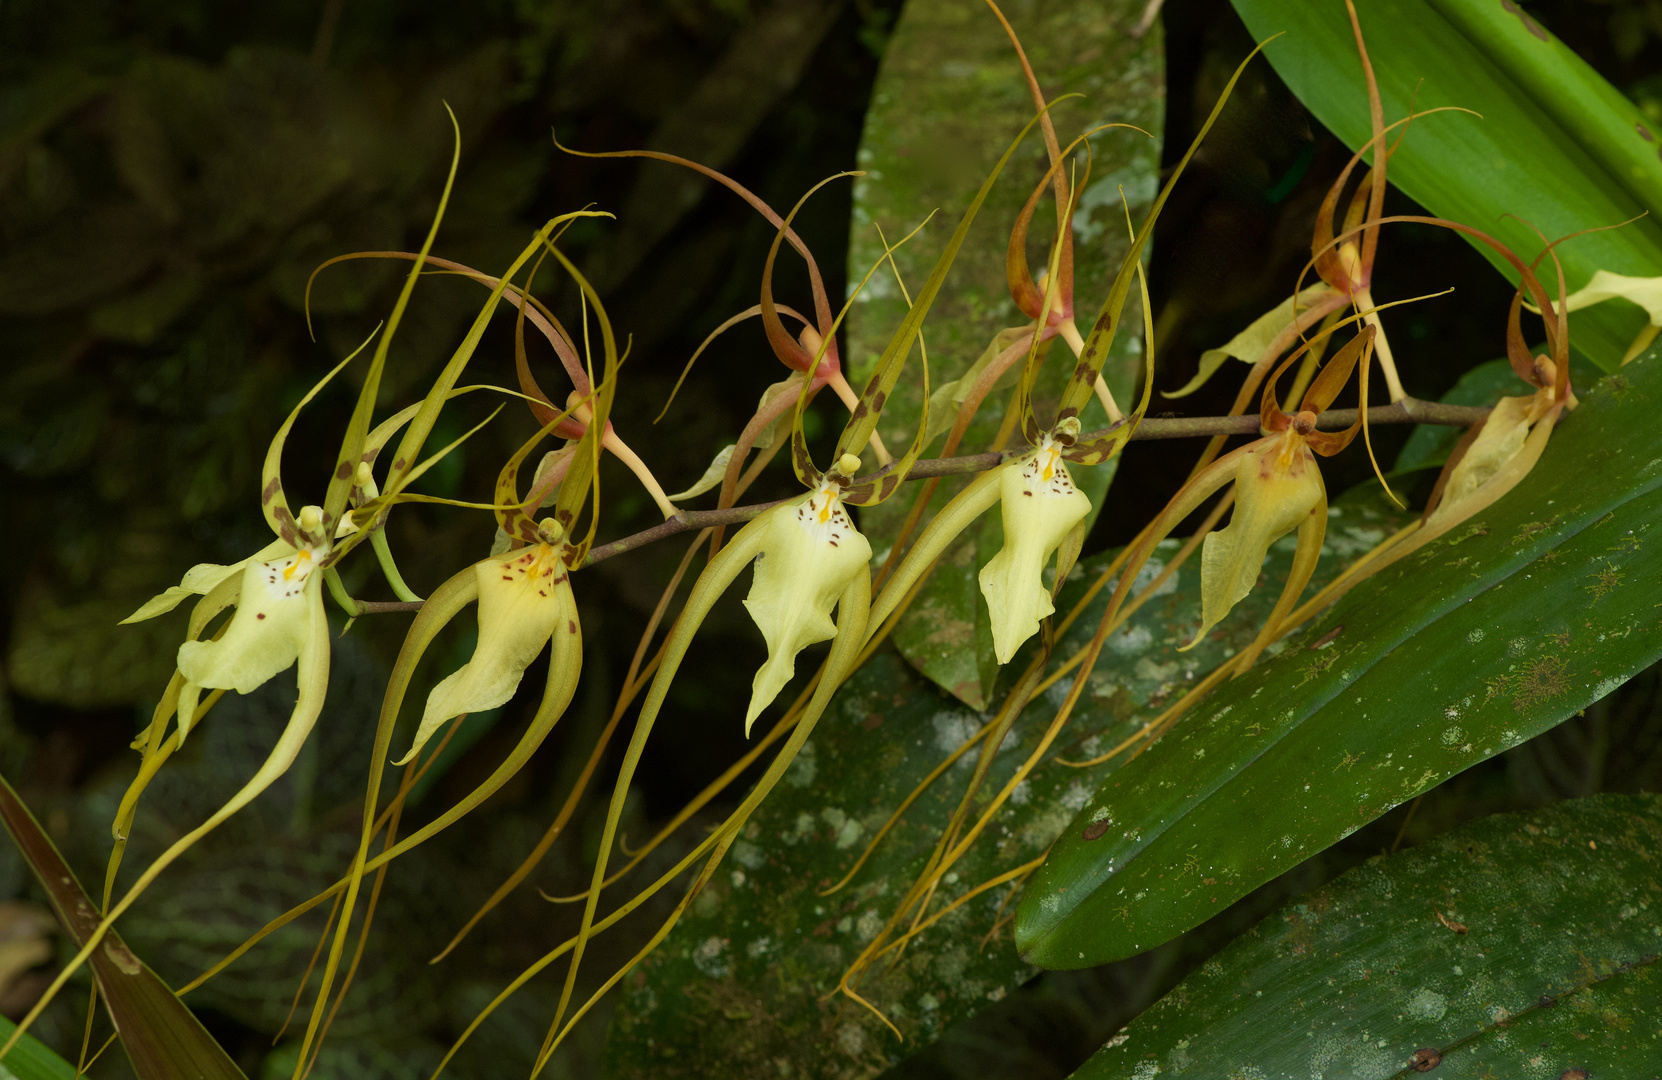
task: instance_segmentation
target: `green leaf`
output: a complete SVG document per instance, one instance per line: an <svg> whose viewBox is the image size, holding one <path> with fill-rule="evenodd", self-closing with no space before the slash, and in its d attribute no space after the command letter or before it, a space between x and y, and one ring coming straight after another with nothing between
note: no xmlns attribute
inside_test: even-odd
<svg viewBox="0 0 1662 1080"><path fill-rule="evenodd" d="M1565 1075L1646 1076L1662 1055L1662 973L1657 970L1658 911L1654 866L1662 853L1662 797L1606 795L1474 822L1411 851L1374 859L1264 919L1126 1028L1074 1075L1079 1080L1172 1072L1206 1076L1279 1076L1380 1077L1406 1075L1418 1052L1421 1070L1459 1077Z"/></svg>
<svg viewBox="0 0 1662 1080"><path fill-rule="evenodd" d="M1272 658L1223 686L1173 731L1123 770L1084 807L1027 889L1016 921L1017 940L1027 958L1048 967L1083 967L1135 954L1198 924L1261 883L1470 765L1521 743L1603 697L1662 653L1662 617L1650 585L1662 576L1662 519L1662 440L1652 420L1662 389L1662 361L1654 351L1596 385L1558 429L1534 471L1507 496L1460 528L1363 582ZM1084 839L1084 824L1105 820L1112 826Z"/></svg>
<svg viewBox="0 0 1662 1080"><path fill-rule="evenodd" d="M14 1077L18 1080L75 1080L76 1070L72 1065L32 1036L25 1034L0 1066L8 1080ZM0 1016L0 1040L8 1038L16 1027L12 1020Z"/></svg>
<svg viewBox="0 0 1662 1080"><path fill-rule="evenodd" d="M1638 275L1653 274L1662 262L1662 166L1657 139L1639 109L1514 4L1476 4L1454 0L1362 0L1357 8L1389 124L1416 110L1458 105L1482 116L1445 113L1414 121L1389 165L1389 180L1432 213L1488 231L1527 259L1542 247L1533 225L1552 239L1592 227L1615 225L1648 211L1652 215L1622 228L1581 237L1559 249L1570 290L1583 287L1597 268ZM1355 41L1344 6L1284 0L1234 0L1236 9L1256 39L1287 31L1265 51L1278 73L1323 124L1354 149L1370 139L1367 102ZM1637 307L1624 302L1597 305L1571 316L1572 343L1602 367L1613 371L1645 319ZM1485 247L1478 249L1515 282L1516 276Z"/></svg>
<svg viewBox="0 0 1662 1080"><path fill-rule="evenodd" d="M178 997L124 943L112 929L89 960L98 988L139 1080L178 1080L181 1076L201 1080L245 1080L243 1073ZM78 946L99 926L98 907L79 884L65 861L7 781L0 777L0 818L48 896L59 921ZM27 1044L20 1042L0 1064L15 1071Z"/></svg>
<svg viewBox="0 0 1662 1080"><path fill-rule="evenodd" d="M857 160L869 174L855 183L849 265L856 281L884 251L873 223L894 243L932 207L945 215L894 255L914 299L955 222L1012 137L1035 112L1016 54L997 21L985 7L946 0L915 0L907 4L886 49ZM1044 8L1042 14L1008 13L1047 96L1082 93L1050 110L1061 141L1102 122L1126 122L1158 134L1163 126L1163 51L1158 31L1136 40L1122 31L1141 15L1142 0L1068 0ZM956 380L974 363L997 331L1028 322L1010 298L1005 273L1005 248L1018 212L1048 163L1042 141L1030 135L987 201L925 330L932 388ZM976 573L995 552L969 534L944 556L895 636L904 655L932 680L977 710L986 704L996 668ZM1076 308L1087 320L1096 311L1129 244L1119 190L1123 186L1134 220L1140 220L1157 190L1160 142L1135 132L1116 128L1093 137L1094 167L1074 217ZM875 275L847 318L849 378L858 386L870 375L907 308L888 266ZM878 430L892 450L910 444L922 410L921 381L907 378L887 398ZM1120 335L1104 375L1121 406L1126 406L1143 365L1140 334ZM879 554L894 541L913 500L904 491L883 505L862 511L860 525ZM957 452L986 450L997 432L1012 382L992 391ZM1056 342L1036 392L1042 410L1053 408L1073 363L1065 345ZM1074 479L1099 512L1117 462L1074 470ZM1035 271L1055 232L1055 212L1050 201L1042 201L1029 234ZM931 500L936 510L964 485L951 478ZM1087 430L1107 426L1099 405L1084 416ZM1142 325L1131 308L1127 326Z"/></svg>
<svg viewBox="0 0 1662 1080"><path fill-rule="evenodd" d="M925 776L989 719L941 692L887 648L845 684L790 772L757 813L731 858L660 949L625 983L609 1046L608 1075L617 1078L778 1077L781 1059L800 1077L872 1076L1032 977L1004 931L982 944L1000 914L1007 886L982 893L915 940L892 972L880 964L859 988L906 1036L898 1041L871 1013L851 1003L820 1004L917 876L962 796L979 748L971 750L920 796L847 887L825 898L818 894L842 878L896 808ZM1250 594L1215 635L1187 654L1170 652L1184 640L1171 626L1199 611L1198 558L1184 565L1111 639L1066 732L940 887L934 912L984 881L1039 856L1122 757L1083 770L1061 765L1054 758L1085 759L1107 751L1140 729L1147 710L1171 703L1212 667L1249 643L1276 600L1271 589ZM1337 500L1328 537L1340 559L1355 556L1404 522L1371 488L1363 500ZM1033 750L1069 684L1065 676L1020 717L997 756L982 790L987 797L1001 788ZM1055 658L1069 657L1089 642L1112 589L1099 592L1055 648ZM1058 611L1068 612L1116 554L1111 552L1083 561L1059 596ZM1152 584L1180 544L1164 543L1140 580ZM1271 552L1268 574L1285 576L1293 550ZM1319 586L1339 571L1337 558L1319 567ZM1009 665L1018 672L1031 657L1031 645Z"/></svg>

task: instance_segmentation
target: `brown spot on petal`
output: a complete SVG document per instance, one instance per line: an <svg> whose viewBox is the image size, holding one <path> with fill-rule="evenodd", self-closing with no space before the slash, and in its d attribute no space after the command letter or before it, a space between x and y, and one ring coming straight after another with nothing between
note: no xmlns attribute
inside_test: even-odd
<svg viewBox="0 0 1662 1080"><path fill-rule="evenodd" d="M262 492L262 504L270 503L275 496L281 492L282 488L280 479L274 477L267 485Z"/></svg>
<svg viewBox="0 0 1662 1080"><path fill-rule="evenodd" d="M577 625L574 620L568 620L568 632L575 635L578 631Z"/></svg>
<svg viewBox="0 0 1662 1080"><path fill-rule="evenodd" d="M344 480L350 477L353 471L351 464L346 461L341 461L334 472L337 479Z"/></svg>
<svg viewBox="0 0 1662 1080"><path fill-rule="evenodd" d="M266 613L256 613L256 620L264 620L266 617Z"/></svg>

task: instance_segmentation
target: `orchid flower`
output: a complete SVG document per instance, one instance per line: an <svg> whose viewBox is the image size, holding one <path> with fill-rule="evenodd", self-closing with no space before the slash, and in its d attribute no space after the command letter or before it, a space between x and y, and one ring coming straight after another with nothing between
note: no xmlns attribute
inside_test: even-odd
<svg viewBox="0 0 1662 1080"><path fill-rule="evenodd" d="M555 229L579 214L564 214L541 228L495 287L479 320L440 381L453 380L507 285L533 253L554 257L578 285L584 302L585 336L591 308L598 323L603 356L603 376L586 397L554 416L510 458L498 476L494 504L500 532L508 537L508 550L460 571L435 590L408 632L384 696L373 748L359 842L349 875L335 888L344 888L344 916L339 921L298 1059L303 1064L315 1040L343 950L363 876L455 823L497 791L523 767L570 705L581 675L582 640L568 572L586 559L597 524L591 511L587 535L577 538L576 523L593 489L598 506L598 467L621 362L606 311L588 281L551 240ZM479 634L472 658L431 691L411 749L398 763L411 762L439 726L453 717L502 705L514 695L526 669L551 639L553 644L546 689L529 726L501 764L463 799L371 861L367 853L374 833L383 766L414 670L440 630L474 599L478 599ZM566 456L554 516L535 522L532 515L545 496L536 486L524 501L517 494L517 473L524 459L544 438L560 429L579 408L583 410L584 430ZM516 334L521 361L529 288L522 290Z"/></svg>
<svg viewBox="0 0 1662 1080"><path fill-rule="evenodd" d="M1034 415L1032 393L1047 327L1060 326L1058 298L1072 280L1063 268L1071 248L1072 196L1063 201L1043 292L1031 305L1024 298L1038 290L1026 274L1025 229L1039 193L1058 170L1060 154L1018 219L1019 245L1013 237L1007 260L1012 292L1035 322L1031 331L1013 337L1005 352L1026 345L1026 361L1016 404L1030 449L974 480L940 511L914 544L873 605L870 625L880 627L929 567L968 526L996 503L1001 503L1006 544L981 571L978 579L988 606L998 663L1007 663L1054 610L1053 597L1067 577L1084 541L1082 524L1090 509L1088 498L1075 487L1066 463L1093 466L1117 456L1146 412L1151 395L1154 362L1152 310L1140 256L1174 186L1227 101L1250 56L1234 74L1206 122L1156 198L1122 262L1089 335L1076 348L1078 360L1067 378L1054 422L1045 430ZM1145 340L1145 378L1139 406L1105 432L1081 437L1079 414L1094 395L1134 280L1141 292ZM1043 587L1042 571L1056 552L1061 551L1052 588ZM961 410L949 450L967 421ZM978 383L982 394L992 385L984 374Z"/></svg>
<svg viewBox="0 0 1662 1080"><path fill-rule="evenodd" d="M1648 349L1662 330L1662 277L1628 276L1601 269L1593 274L1587 285L1563 298L1563 306L1568 313L1612 299L1627 300L1643 309L1648 321L1630 345L1620 363L1624 366Z"/></svg>
<svg viewBox="0 0 1662 1080"><path fill-rule="evenodd" d="M757 565L746 606L769 645L769 657L757 674L746 713L746 732L790 679L799 650L833 632L836 638L813 694L779 756L745 802L713 835L715 861L788 766L857 660L870 625L870 546L849 518L845 507L876 504L892 496L923 450L928 408L906 453L864 476L855 476L860 463L857 451L869 442L928 313L994 181L1031 124L1010 145L965 212L913 304L888 343L837 441L833 468L823 473L813 465L801 422L814 381L804 378L796 396L790 443L793 471L808 490L805 495L770 508L744 526L714 555L699 576L666 643L617 778L561 1000L544 1048L543 1061L571 1028L565 1020L586 944L594 929L596 912L625 799L642 753L688 647L712 607L748 564ZM779 224L764 267L763 309L771 304L771 275L782 240L794 237L789 228L801 202ZM817 372L833 346L840 315L818 332L806 371ZM654 941L660 940L680 915L679 908ZM924 400L928 400L928 366L923 370Z"/></svg>
<svg viewBox="0 0 1662 1080"><path fill-rule="evenodd" d="M1042 570L1063 540L1090 513L1090 499L1076 488L1061 457L1067 446L1057 437L1077 433L1078 418L1069 418L1058 426L1058 432L1044 435L1032 453L998 470L1005 542L1003 548L981 569L978 580L990 613L995 652L1001 665L1009 662L1020 645L1038 631L1040 622L1053 613L1052 591L1043 585Z"/></svg>
<svg viewBox="0 0 1662 1080"><path fill-rule="evenodd" d="M1298 544L1287 582L1265 626L1245 651L1237 671L1248 669L1271 640L1312 577L1325 535L1327 498L1315 455L1331 456L1348 446L1362 428L1362 416L1344 432L1319 431L1319 419L1360 364L1362 401L1366 400L1367 370L1377 329L1369 323L1328 362L1303 396L1296 413L1289 415L1278 406L1275 393L1278 376L1316 344L1308 341L1288 356L1265 385L1260 402L1261 438L1216 460L1189 480L1156 519L1132 553L1109 605L1104 624L1119 608L1155 546L1186 517L1227 484L1234 483L1234 507L1228 527L1207 535L1202 552L1202 624L1185 649L1193 648L1254 587L1270 545L1296 529ZM1345 322L1361 321L1360 314Z"/></svg>

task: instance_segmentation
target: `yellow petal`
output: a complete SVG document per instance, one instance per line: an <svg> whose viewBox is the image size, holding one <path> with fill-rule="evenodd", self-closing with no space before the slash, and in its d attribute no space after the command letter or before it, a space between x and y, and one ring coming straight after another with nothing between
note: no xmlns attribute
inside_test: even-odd
<svg viewBox="0 0 1662 1080"><path fill-rule="evenodd" d="M1426 528L1434 528L1465 513L1464 504L1523 449L1541 394L1518 397L1504 397L1497 403L1465 454L1450 473L1439 504L1426 521Z"/></svg>
<svg viewBox="0 0 1662 1080"><path fill-rule="evenodd" d="M1270 545L1302 524L1323 497L1324 489L1316 460L1301 438L1289 430L1285 437L1243 456L1235 475L1235 503L1229 526L1205 537L1202 558L1202 625L1188 648L1197 643L1254 587Z"/></svg>
<svg viewBox="0 0 1662 1080"><path fill-rule="evenodd" d="M461 714L480 712L501 706L513 697L527 668L551 638L563 606L561 594L570 592L569 579L556 547L540 544L475 564L479 595L478 610L479 635L472 659L438 684L430 693L419 728L409 752L395 764L401 765L410 760L441 725Z"/></svg>
<svg viewBox="0 0 1662 1080"><path fill-rule="evenodd" d="M201 688L234 689L245 695L294 663L313 625L313 608L322 609L322 575L310 550L301 550L290 556L270 562L251 560L243 567L238 605L224 634L216 641L186 641L178 652L178 667L185 680Z"/></svg>
<svg viewBox="0 0 1662 1080"><path fill-rule="evenodd" d="M118 625L123 625L144 621L172 610L187 597L194 595L206 595L223 581L242 570L250 560L246 559L231 565L209 564L198 564L185 573L180 585L171 587L147 602ZM275 558L293 551L294 547L279 539L250 558L256 560L265 560Z"/></svg>
<svg viewBox="0 0 1662 1080"><path fill-rule="evenodd" d="M794 675L796 655L808 645L833 638L837 630L829 615L843 591L870 560L871 550L865 537L856 530L841 503L840 490L830 483L803 500L770 509L750 591L744 603L768 644L768 659L757 672L746 717L746 735L760 711L770 704Z"/></svg>
<svg viewBox="0 0 1662 1080"><path fill-rule="evenodd" d="M1056 449L1046 444L1029 456L1005 466L999 478L1005 544L980 572L978 581L988 606L997 662L1006 664L1022 644L1038 631L1040 621L1054 612L1050 592L1043 583L1042 571L1063 538L1090 512L1090 499L1076 488Z"/></svg>
<svg viewBox="0 0 1662 1080"><path fill-rule="evenodd" d="M1632 302L1645 310L1652 325L1662 326L1662 277L1636 277L1599 270L1591 278L1588 285L1565 298L1566 309L1571 312L1614 298L1621 298Z"/></svg>

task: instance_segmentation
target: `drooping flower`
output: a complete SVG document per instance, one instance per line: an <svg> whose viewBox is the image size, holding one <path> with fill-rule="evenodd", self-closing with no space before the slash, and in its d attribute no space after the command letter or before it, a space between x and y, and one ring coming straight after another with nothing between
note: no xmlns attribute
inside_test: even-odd
<svg viewBox="0 0 1662 1080"><path fill-rule="evenodd" d="M472 658L431 690L411 749L394 764L403 765L413 758L441 725L459 715L493 709L508 702L519 687L525 671L560 628L577 634L576 609L564 560L564 529L551 518L539 524L539 543L477 562L473 567L478 589L478 637Z"/></svg>
<svg viewBox="0 0 1662 1080"><path fill-rule="evenodd" d="M1362 400L1366 400L1367 372L1377 331L1371 323L1346 344L1316 377L1293 414L1285 413L1276 402L1277 377L1328 334L1331 328L1290 354L1266 383L1260 400L1262 438L1218 459L1187 482L1147 530L1131 555L1104 617L1105 625L1118 611L1155 546L1185 518L1226 485L1233 482L1235 504L1229 527L1206 536L1202 558L1202 625L1185 649L1194 647L1253 588L1270 545L1296 529L1299 543L1281 596L1255 641L1242 652L1237 671L1244 671L1267 646L1312 577L1325 535L1327 499L1314 455L1331 456L1346 447L1361 430L1362 419L1340 433L1317 430L1320 413L1331 405L1354 371L1361 367Z"/></svg>
<svg viewBox="0 0 1662 1080"><path fill-rule="evenodd" d="M1295 423L1279 434L1246 449L1233 469L1235 500L1229 526L1208 534L1203 542L1201 574L1203 603L1202 624L1187 648L1192 648L1253 589L1271 544L1308 522L1319 506L1325 511L1325 490L1315 457Z"/></svg>
<svg viewBox="0 0 1662 1080"><path fill-rule="evenodd" d="M318 532L323 514L321 507L306 506L297 518L299 545L288 554L272 560L249 559L243 566L235 602L237 608L222 634L210 641L188 640L178 650L178 668L184 680L179 702L178 738L182 744L194 720L198 695L201 689L232 689L248 695L274 676L299 662L300 697L295 716L316 718L327 683L329 649L327 621L324 613L321 562L329 554L329 544Z"/></svg>
<svg viewBox="0 0 1662 1080"><path fill-rule="evenodd" d="M760 712L773 701L795 673L795 657L809 645L833 638L837 630L830 613L854 576L864 569L872 556L869 542L855 527L842 503L843 493L860 459L847 453L807 496L768 510L751 588L744 603L768 645L768 658L753 678L753 692L745 717L746 736Z"/></svg>
<svg viewBox="0 0 1662 1080"><path fill-rule="evenodd" d="M1020 646L1037 632L1041 621L1054 613L1051 590L1043 584L1042 571L1066 535L1082 522L1091 509L1090 499L1076 488L1061 456L1066 446L1048 433L1032 453L1003 467L998 480L1005 545L981 570L978 581L988 606L996 656L1000 664L1008 663Z"/></svg>

